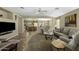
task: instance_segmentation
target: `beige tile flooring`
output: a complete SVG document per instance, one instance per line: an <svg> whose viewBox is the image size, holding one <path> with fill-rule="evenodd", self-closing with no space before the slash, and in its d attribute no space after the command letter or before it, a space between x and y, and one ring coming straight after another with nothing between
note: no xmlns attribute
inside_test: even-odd
<svg viewBox="0 0 79 59"><path fill-rule="evenodd" d="M27 48L23 49L28 51L28 43L31 38L33 38L31 37L35 35L39 32L27 32L26 35L27 40L26 41L26 47Z"/></svg>
<svg viewBox="0 0 79 59"><path fill-rule="evenodd" d="M18 51L28 51L28 43L32 36L36 35L38 33L36 32L26 32L25 30L25 32L19 35L20 43L18 45Z"/></svg>

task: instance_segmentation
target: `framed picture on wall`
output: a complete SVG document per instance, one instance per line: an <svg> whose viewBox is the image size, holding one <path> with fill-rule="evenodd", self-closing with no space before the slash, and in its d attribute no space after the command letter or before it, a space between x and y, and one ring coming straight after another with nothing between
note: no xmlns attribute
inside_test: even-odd
<svg viewBox="0 0 79 59"><path fill-rule="evenodd" d="M76 27L77 26L76 21L77 21L76 16L78 15L74 14L72 15L70 15L65 17L65 26L70 27Z"/></svg>

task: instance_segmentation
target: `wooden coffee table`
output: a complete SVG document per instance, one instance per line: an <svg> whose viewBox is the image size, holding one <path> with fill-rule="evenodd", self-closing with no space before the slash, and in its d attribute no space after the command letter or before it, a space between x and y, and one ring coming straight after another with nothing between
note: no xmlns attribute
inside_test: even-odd
<svg viewBox="0 0 79 59"><path fill-rule="evenodd" d="M56 49L57 47L57 50L62 49L64 50L65 46L65 42L59 39L55 40L54 41L53 39L52 44Z"/></svg>

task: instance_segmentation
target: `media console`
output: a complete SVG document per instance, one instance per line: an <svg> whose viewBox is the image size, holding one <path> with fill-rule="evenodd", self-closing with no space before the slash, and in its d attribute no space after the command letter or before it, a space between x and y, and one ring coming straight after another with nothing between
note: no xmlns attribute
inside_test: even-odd
<svg viewBox="0 0 79 59"><path fill-rule="evenodd" d="M3 42L0 44L0 51L17 51L17 46L20 41L21 40L14 39L10 39L10 40Z"/></svg>
<svg viewBox="0 0 79 59"><path fill-rule="evenodd" d="M14 31L8 31L6 32L0 33L0 36L7 34L9 34L13 32Z"/></svg>

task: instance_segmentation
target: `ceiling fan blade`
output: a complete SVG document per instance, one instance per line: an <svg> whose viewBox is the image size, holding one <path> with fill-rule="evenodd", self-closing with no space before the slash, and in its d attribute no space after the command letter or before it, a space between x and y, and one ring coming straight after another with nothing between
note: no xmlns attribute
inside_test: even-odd
<svg viewBox="0 0 79 59"><path fill-rule="evenodd" d="M22 9L24 9L24 7L19 7Z"/></svg>
<svg viewBox="0 0 79 59"><path fill-rule="evenodd" d="M47 12L47 10L42 10L42 12Z"/></svg>

